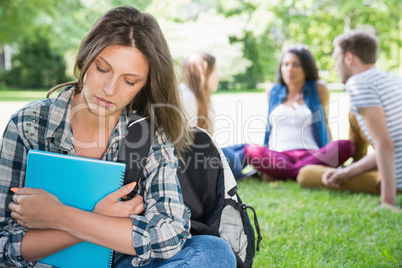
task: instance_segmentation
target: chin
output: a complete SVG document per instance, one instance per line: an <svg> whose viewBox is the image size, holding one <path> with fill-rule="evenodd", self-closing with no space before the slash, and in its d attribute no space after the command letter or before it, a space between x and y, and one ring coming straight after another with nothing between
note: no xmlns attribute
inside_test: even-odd
<svg viewBox="0 0 402 268"><path fill-rule="evenodd" d="M96 109L91 109L92 114L93 114L99 117L106 117L111 116L115 114L116 114L117 111L111 111L107 109L103 108L99 108L99 107Z"/></svg>

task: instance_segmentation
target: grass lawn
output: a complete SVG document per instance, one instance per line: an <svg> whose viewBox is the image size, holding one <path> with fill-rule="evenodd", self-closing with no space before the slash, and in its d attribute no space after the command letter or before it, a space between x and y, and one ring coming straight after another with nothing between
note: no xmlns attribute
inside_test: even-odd
<svg viewBox="0 0 402 268"><path fill-rule="evenodd" d="M380 196L323 190L314 190L301 188L296 182L285 182L263 183L253 177L238 181L239 193L244 203L254 207L257 212L263 239L254 261L253 267L402 267L402 212L397 213L379 207ZM397 203L400 209L402 206L402 195L398 195ZM254 216L249 212L250 220Z"/></svg>
<svg viewBox="0 0 402 268"><path fill-rule="evenodd" d="M0 89L0 101L34 101L44 99L46 98L47 90L15 90L11 91L5 90L1 91Z"/></svg>
<svg viewBox="0 0 402 268"><path fill-rule="evenodd" d="M253 177L238 181L240 196L245 203L254 207L257 212L263 238L260 251L256 253L254 267L365 267L402 267L402 213L396 213L379 207L381 197L365 194L355 194L323 190L315 190L303 189L294 182L263 183ZM0 101L32 101L46 98L46 91L27 91L0 91ZM398 207L402 209L402 195L398 195L397 200ZM249 213L251 221L254 217Z"/></svg>

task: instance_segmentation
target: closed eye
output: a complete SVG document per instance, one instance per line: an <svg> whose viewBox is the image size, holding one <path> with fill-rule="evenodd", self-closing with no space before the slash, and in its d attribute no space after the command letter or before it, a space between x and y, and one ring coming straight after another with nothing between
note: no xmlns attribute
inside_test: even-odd
<svg viewBox="0 0 402 268"><path fill-rule="evenodd" d="M96 68L99 72L106 73L107 73L107 70L102 69L97 65L96 64Z"/></svg>
<svg viewBox="0 0 402 268"><path fill-rule="evenodd" d="M127 80L124 81L128 84L128 85L133 86L136 84L131 82L130 82Z"/></svg>

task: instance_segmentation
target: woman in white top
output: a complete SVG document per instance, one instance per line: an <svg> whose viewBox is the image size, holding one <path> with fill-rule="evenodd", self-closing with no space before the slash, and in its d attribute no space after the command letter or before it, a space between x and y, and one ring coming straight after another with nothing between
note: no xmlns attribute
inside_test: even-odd
<svg viewBox="0 0 402 268"><path fill-rule="evenodd" d="M283 54L277 76L279 83L275 84L269 93L269 101L268 118L264 146L250 145L245 145L241 153L244 158L242 166L247 163L252 165L263 174L263 180L282 179L290 179L295 180L301 167L310 164L318 164L336 167L341 165L354 154L354 146L349 140L330 141L330 133L327 126L327 115L324 108L329 104L329 92L325 85L319 82L318 71L316 67L314 58L306 46L293 46Z"/></svg>
<svg viewBox="0 0 402 268"><path fill-rule="evenodd" d="M217 90L219 83L219 77L216 71L216 58L211 54L204 52L191 52L182 62L182 66L184 73L183 77L184 77L183 81L179 86L180 95L183 105L185 111L185 115L191 127L192 126L197 126L202 128L212 134L214 127L213 121L214 113L214 109L210 99L210 95Z"/></svg>

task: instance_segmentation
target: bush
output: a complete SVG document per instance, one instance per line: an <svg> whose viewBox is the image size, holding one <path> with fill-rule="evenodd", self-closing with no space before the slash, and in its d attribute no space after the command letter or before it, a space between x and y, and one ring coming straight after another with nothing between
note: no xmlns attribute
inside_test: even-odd
<svg viewBox="0 0 402 268"><path fill-rule="evenodd" d="M19 53L14 56L12 60L12 64L13 68L4 75L4 80L6 84L21 88L48 88L54 86L67 80L65 73L66 67L66 63L62 55L54 51L50 48L49 41L45 38L38 36L36 40L27 41L20 45Z"/></svg>

